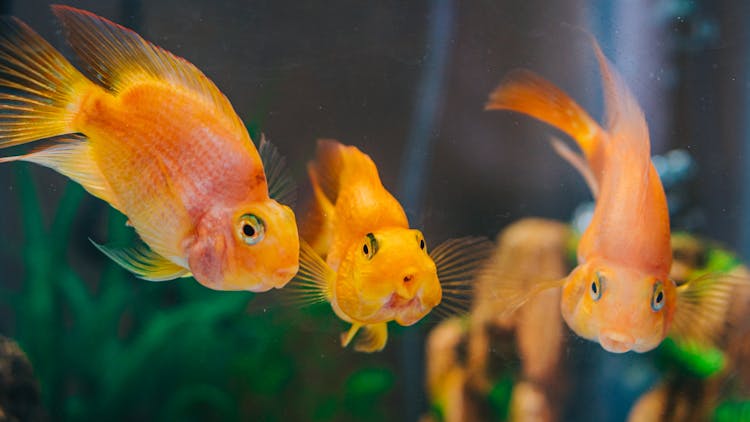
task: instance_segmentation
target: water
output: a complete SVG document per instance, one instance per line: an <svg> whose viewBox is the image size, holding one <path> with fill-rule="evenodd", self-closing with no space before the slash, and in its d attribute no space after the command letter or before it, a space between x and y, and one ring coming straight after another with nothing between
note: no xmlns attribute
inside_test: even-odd
<svg viewBox="0 0 750 422"><path fill-rule="evenodd" d="M547 145L551 128L516 114L482 111L486 97L512 68L524 67L536 71L564 89L597 119L603 115L598 71L590 46L577 27L586 28L597 37L638 98L650 126L653 153L685 150L695 162L691 175L669 198L681 211L673 217L673 228L705 236L746 258L750 252L747 177L748 21L750 6L735 1L638 1L620 5L602 1L374 2L370 3L294 1L157 1L122 0L68 2L138 30L145 38L191 61L217 84L254 135L264 132L286 157L304 200L310 194L304 165L312 156L317 138L334 138L362 149L377 163L383 183L404 204L412 225L423 230L430 246L454 236L481 235L493 238L509 224L529 215L570 222L578 206L592 199L581 177ZM284 307L276 295L208 291L190 279L153 284L134 278L107 261L87 240L129 242L133 235L123 216L51 170L17 163L0 165L0 260L0 333L16 339L29 357L40 382L41 406L50 420L380 420L413 420L435 408L425 389L425 338L440 322L434 316L411 328L392 327L385 352L368 355L341 348L337 337L344 327L325 304L303 309ZM559 420L624 421L634 401L667 373L676 380L689 378L679 369L667 372L657 355L612 355L566 331L559 388L570 393L556 407ZM45 0L4 0L0 9L21 18L64 54L73 57ZM503 414L511 378L499 378L485 391L471 392L485 420ZM515 376L520 361L506 340L507 354L493 349L489 363ZM733 384L720 399L740 403L747 398L741 368L728 372Z"/></svg>

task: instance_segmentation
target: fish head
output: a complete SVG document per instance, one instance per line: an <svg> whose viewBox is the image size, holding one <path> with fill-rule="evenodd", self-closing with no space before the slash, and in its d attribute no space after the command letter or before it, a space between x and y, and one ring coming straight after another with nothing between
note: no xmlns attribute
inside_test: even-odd
<svg viewBox="0 0 750 422"><path fill-rule="evenodd" d="M570 328L580 336L599 343L605 350L616 353L631 351L642 353L653 349L659 345L666 335L673 317L677 296L675 283L666 276L656 276L647 272L601 261L591 261L578 266L570 275L564 284L561 306L563 316Z"/></svg>
<svg viewBox="0 0 750 422"><path fill-rule="evenodd" d="M253 202L225 212L214 212L201 219L195 234L187 246L188 264L196 280L207 287L217 290L239 290L262 292L275 288L281 288L294 277L298 269L299 261L299 240L294 213L290 208L271 199L261 202Z"/></svg>
<svg viewBox="0 0 750 422"><path fill-rule="evenodd" d="M350 319L362 323L377 323L395 320L398 324L406 326L414 324L439 304L442 298L442 291L438 278L435 264L428 254L422 233L417 230L401 228L388 228L367 234L349 247L339 267L337 280L334 287L334 308Z"/></svg>

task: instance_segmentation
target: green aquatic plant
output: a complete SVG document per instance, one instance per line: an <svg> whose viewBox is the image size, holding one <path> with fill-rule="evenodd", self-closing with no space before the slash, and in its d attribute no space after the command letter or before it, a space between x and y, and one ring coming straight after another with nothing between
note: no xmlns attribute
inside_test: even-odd
<svg viewBox="0 0 750 422"><path fill-rule="evenodd" d="M675 341L671 337L667 337L658 348L657 360L661 365L665 369L669 368L679 372L684 376L688 374L694 377L701 378L708 378L719 373L726 367L727 359L724 353L719 349L715 347L703 347L692 343L684 344Z"/></svg>
<svg viewBox="0 0 750 422"><path fill-rule="evenodd" d="M356 365L332 354L339 346L298 335L293 326L302 318L314 325L330 312L304 310L301 317L282 317L299 311L273 306L248 312L253 293L212 291L189 279L153 284L133 277L103 257L94 258L92 276L84 278L68 263L68 249L85 234L73 233L81 201L92 200L77 184L67 184L50 224L45 223L36 189L26 165L17 169L17 185L25 240L18 251L25 271L20 289L13 291L3 287L2 296L16 322L14 332L6 333L16 338L29 357L40 380L45 406L55 420L242 420L251 419L276 420L301 419L322 412L322 420L337 419L377 420L388 417L379 405L393 388L393 371L383 367L365 367L355 371ZM107 242L127 242L133 234L122 215L107 207ZM312 367L330 382L322 383L307 376ZM333 403L331 410L321 410L321 403Z"/></svg>
<svg viewBox="0 0 750 422"><path fill-rule="evenodd" d="M716 422L746 422L750 421L750 401L737 400L737 401L732 400L730 401L725 401L718 406L714 412L712 420Z"/></svg>

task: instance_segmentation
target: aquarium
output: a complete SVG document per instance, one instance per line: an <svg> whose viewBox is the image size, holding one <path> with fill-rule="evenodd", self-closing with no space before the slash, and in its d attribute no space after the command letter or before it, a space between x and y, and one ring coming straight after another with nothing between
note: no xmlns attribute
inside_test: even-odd
<svg viewBox="0 0 750 422"><path fill-rule="evenodd" d="M70 1L60 6L41 0L0 0L0 134L0 420L417 421L615 421L750 420L750 219L749 148L750 5L737 1L475 1L371 2L147 0Z"/></svg>

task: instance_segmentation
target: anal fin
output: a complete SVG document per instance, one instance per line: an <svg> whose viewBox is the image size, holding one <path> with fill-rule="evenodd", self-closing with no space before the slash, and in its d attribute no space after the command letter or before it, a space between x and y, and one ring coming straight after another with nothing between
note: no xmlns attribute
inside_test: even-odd
<svg viewBox="0 0 750 422"><path fill-rule="evenodd" d="M148 248L143 242L134 247L125 248L100 245L92 241L92 242L101 252L125 269L133 273L140 278L150 281L163 281L170 280L181 277L187 277L191 275L188 270L176 264Z"/></svg>
<svg viewBox="0 0 750 422"><path fill-rule="evenodd" d="M83 186L91 194L107 202L115 208L121 210L113 193L93 158L90 143L83 137L71 137L47 147L24 155L0 158L0 162L25 161L41 165L52 169L60 173Z"/></svg>
<svg viewBox="0 0 750 422"><path fill-rule="evenodd" d="M354 323L347 332L342 333L341 338L342 347L347 347L358 332L362 331L357 338L354 345L354 349L359 352L370 353L380 351L384 348L387 342L387 323L382 323L362 325L364 324Z"/></svg>
<svg viewBox="0 0 750 422"><path fill-rule="evenodd" d="M582 176L590 189L595 199L598 195L598 184L595 176L584 157L574 151L563 142L555 137L551 137L550 142L556 153L571 164Z"/></svg>
<svg viewBox="0 0 750 422"><path fill-rule="evenodd" d="M342 347L347 347L362 326L361 324L353 323L349 330L341 334L341 343Z"/></svg>
<svg viewBox="0 0 750 422"><path fill-rule="evenodd" d="M381 323L364 325L355 342L354 349L359 352L371 353L381 351L386 345L388 336L387 333L387 323Z"/></svg>

